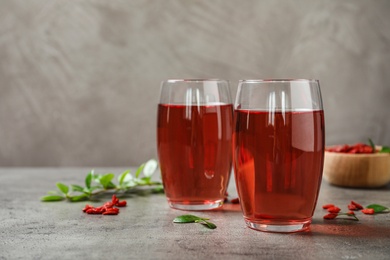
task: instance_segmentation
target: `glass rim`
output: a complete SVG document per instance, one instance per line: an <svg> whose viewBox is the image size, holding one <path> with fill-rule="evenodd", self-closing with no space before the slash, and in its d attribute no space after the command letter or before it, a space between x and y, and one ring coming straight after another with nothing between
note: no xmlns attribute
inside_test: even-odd
<svg viewBox="0 0 390 260"><path fill-rule="evenodd" d="M192 83L211 82L223 82L228 83L229 81L227 80L215 78L208 78L210 79L204 78L188 78L186 79L168 79L163 81L163 82L170 83L183 83L187 82Z"/></svg>
<svg viewBox="0 0 390 260"><path fill-rule="evenodd" d="M253 79L239 80L239 83L280 83L299 82L306 82L315 83L319 83L319 80L317 79L305 79L301 78L293 79L295 78L278 79L274 79L270 78L272 79Z"/></svg>

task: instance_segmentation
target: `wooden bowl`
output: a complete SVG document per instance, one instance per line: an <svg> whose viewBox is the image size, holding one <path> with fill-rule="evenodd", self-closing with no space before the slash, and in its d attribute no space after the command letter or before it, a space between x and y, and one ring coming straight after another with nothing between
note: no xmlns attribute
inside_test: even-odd
<svg viewBox="0 0 390 260"><path fill-rule="evenodd" d="M353 187L372 188L384 186L390 182L390 153L357 154L339 153L325 151L323 178L330 183L335 185L347 187Z"/></svg>

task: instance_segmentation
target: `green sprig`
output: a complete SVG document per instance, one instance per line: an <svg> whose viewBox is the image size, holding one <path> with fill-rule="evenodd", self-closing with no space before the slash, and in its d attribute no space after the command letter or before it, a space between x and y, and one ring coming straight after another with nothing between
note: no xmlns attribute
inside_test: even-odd
<svg viewBox="0 0 390 260"><path fill-rule="evenodd" d="M216 229L217 227L214 223L207 221L209 220L208 218L204 218L193 215L182 215L177 217L172 221L175 223L199 223L210 229Z"/></svg>
<svg viewBox="0 0 390 260"><path fill-rule="evenodd" d="M338 213L338 216L345 216L349 217L347 219L359 221L358 217L354 214L346 213Z"/></svg>
<svg viewBox="0 0 390 260"><path fill-rule="evenodd" d="M151 187L152 193L159 193L163 192L162 182L152 181L151 177L156 170L158 165L155 160L149 160L149 161L141 165L136 171L135 177L130 172L130 170L126 170L118 176L118 184L114 183L115 173L99 174L95 174L94 170L90 171L85 178L85 187L75 184L67 185L60 182L56 183L58 191L49 191L46 196L41 197L41 201L48 202L67 200L71 202L83 201L88 200L92 200L94 196L110 192L127 192L136 190L138 188L145 186Z"/></svg>

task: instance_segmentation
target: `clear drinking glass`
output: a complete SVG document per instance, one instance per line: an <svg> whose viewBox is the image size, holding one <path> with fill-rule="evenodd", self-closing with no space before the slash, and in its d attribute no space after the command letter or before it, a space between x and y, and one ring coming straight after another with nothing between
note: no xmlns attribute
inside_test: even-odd
<svg viewBox="0 0 390 260"><path fill-rule="evenodd" d="M165 193L169 204L173 208L187 210L206 210L220 207L223 203L231 172L232 160L233 105L231 99L228 82L224 80L210 79L179 79L177 80L169 80L162 82L160 101L158 107L157 140L158 154Z"/></svg>
<svg viewBox="0 0 390 260"><path fill-rule="evenodd" d="M235 180L245 221L250 228L263 231L274 232L295 232L305 230L309 228L317 201L321 182L324 156L324 115L319 84L318 80L293 79L279 80L243 80L239 82L235 104L235 130L233 139Z"/></svg>

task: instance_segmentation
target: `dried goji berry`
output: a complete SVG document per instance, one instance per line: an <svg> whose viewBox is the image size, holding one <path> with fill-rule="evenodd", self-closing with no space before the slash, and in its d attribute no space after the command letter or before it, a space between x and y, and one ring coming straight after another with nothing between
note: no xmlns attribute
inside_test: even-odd
<svg viewBox="0 0 390 260"><path fill-rule="evenodd" d="M96 208L93 208L89 209L85 212L88 214L101 214L104 212L100 209Z"/></svg>
<svg viewBox="0 0 390 260"><path fill-rule="evenodd" d="M224 198L224 202L228 202L228 199L229 195L227 191L226 190Z"/></svg>
<svg viewBox="0 0 390 260"><path fill-rule="evenodd" d="M339 146L338 152L348 152L349 148L350 149L349 145L344 145L340 147Z"/></svg>
<svg viewBox="0 0 390 260"><path fill-rule="evenodd" d="M101 214L104 215L118 215L119 213L119 212L108 210L110 211L107 211Z"/></svg>
<svg viewBox="0 0 390 260"><path fill-rule="evenodd" d="M109 201L105 203L104 202L103 207L107 208L111 208L115 205L111 202Z"/></svg>
<svg viewBox="0 0 390 260"><path fill-rule="evenodd" d="M357 209L363 209L363 206L360 204L353 201L352 200L350 205L354 205L356 208Z"/></svg>
<svg viewBox="0 0 390 260"><path fill-rule="evenodd" d="M326 215L322 218L327 219L333 219L337 217L339 215L336 213L331 213Z"/></svg>
<svg viewBox="0 0 390 260"><path fill-rule="evenodd" d="M231 199L231 203L234 204L238 204L239 202L239 198L233 198L235 199Z"/></svg>
<svg viewBox="0 0 390 260"><path fill-rule="evenodd" d="M107 210L107 208L103 206L99 207L94 208L98 211L103 212Z"/></svg>
<svg viewBox="0 0 390 260"><path fill-rule="evenodd" d="M335 206L334 204L326 204L322 206L323 209L327 209Z"/></svg>
<svg viewBox="0 0 390 260"><path fill-rule="evenodd" d="M119 200L116 196L117 195L113 194L112 198L112 202L114 206Z"/></svg>
<svg viewBox="0 0 390 260"><path fill-rule="evenodd" d="M123 200L122 201L118 201L115 205L115 206L120 207L125 207L127 205L127 201Z"/></svg>
<svg viewBox="0 0 390 260"><path fill-rule="evenodd" d="M362 146L361 153L373 153L374 152L372 147L371 146L367 146L367 145L363 147Z"/></svg>
<svg viewBox="0 0 390 260"><path fill-rule="evenodd" d="M348 151L349 147L348 145L338 145L327 149L327 151L332 152L337 152L341 153L346 152Z"/></svg>
<svg viewBox="0 0 390 260"><path fill-rule="evenodd" d="M103 215L115 215L119 214L119 209L117 208L109 208L111 209L107 209L104 213L103 211Z"/></svg>
<svg viewBox="0 0 390 260"><path fill-rule="evenodd" d="M365 208L367 209L363 209L362 212L365 214L373 215L375 213L374 209L370 208Z"/></svg>
<svg viewBox="0 0 390 260"><path fill-rule="evenodd" d="M85 212L89 209L93 208L93 206L88 204L86 204L86 205L82 211Z"/></svg>
<svg viewBox="0 0 390 260"><path fill-rule="evenodd" d="M348 153L353 154L354 154L358 153L358 149L357 148L353 148L349 150Z"/></svg>
<svg viewBox="0 0 390 260"><path fill-rule="evenodd" d="M95 210L92 208L89 209L85 211L87 214L95 214Z"/></svg>
<svg viewBox="0 0 390 260"><path fill-rule="evenodd" d="M335 206L333 207L331 207L326 210L330 213L339 213L341 209Z"/></svg>

